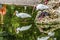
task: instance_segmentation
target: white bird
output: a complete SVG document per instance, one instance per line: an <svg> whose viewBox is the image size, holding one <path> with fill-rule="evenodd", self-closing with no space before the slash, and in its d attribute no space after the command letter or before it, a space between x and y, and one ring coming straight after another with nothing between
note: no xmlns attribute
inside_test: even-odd
<svg viewBox="0 0 60 40"><path fill-rule="evenodd" d="M42 4L38 4L36 7L36 10L42 10L50 8L46 5Z"/></svg>
<svg viewBox="0 0 60 40"><path fill-rule="evenodd" d="M50 32L49 31L48 36L54 36L55 32Z"/></svg>
<svg viewBox="0 0 60 40"><path fill-rule="evenodd" d="M47 40L51 37L47 36L45 37L44 37L39 38L38 36L37 40Z"/></svg>
<svg viewBox="0 0 60 40"><path fill-rule="evenodd" d="M21 31L24 31L30 29L32 25L27 25L29 26L22 26L20 29L20 27L16 29L18 34L20 30Z"/></svg>
<svg viewBox="0 0 60 40"><path fill-rule="evenodd" d="M32 16L27 13L20 13L17 11L15 11L17 17L26 18L30 17Z"/></svg>
<svg viewBox="0 0 60 40"><path fill-rule="evenodd" d="M57 40L55 37L54 40Z"/></svg>

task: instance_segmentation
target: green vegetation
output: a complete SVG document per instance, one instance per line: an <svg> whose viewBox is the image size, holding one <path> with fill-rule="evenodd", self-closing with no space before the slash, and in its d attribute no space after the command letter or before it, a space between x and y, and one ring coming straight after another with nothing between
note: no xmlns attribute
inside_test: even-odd
<svg viewBox="0 0 60 40"><path fill-rule="evenodd" d="M3 27L1 26L0 28L0 32L4 32L0 34L2 34L4 35L0 35L1 36L0 39L1 40L2 40L3 37L3 40L37 40L37 36L38 37L46 36L48 34L41 33L34 23L35 15L36 17L37 11L35 10L33 11L33 15L32 12L33 7L28 6L26 11L25 9L24 11L24 6L19 6L11 5L7 5L7 12L5 16L4 17L4 23ZM15 16L14 13L15 10L18 10L20 12L26 12L32 15L32 16L32 18L30 18L22 19ZM20 27L25 25L29 25L32 24L32 26L29 30L23 31L18 34L16 34L16 31L15 31L17 27ZM60 34L59 36L60 30L56 30L55 33L55 38L56 36L57 40L60 40ZM26 21L27 22L24 21L25 19ZM1 37L2 37L2 38L1 39Z"/></svg>

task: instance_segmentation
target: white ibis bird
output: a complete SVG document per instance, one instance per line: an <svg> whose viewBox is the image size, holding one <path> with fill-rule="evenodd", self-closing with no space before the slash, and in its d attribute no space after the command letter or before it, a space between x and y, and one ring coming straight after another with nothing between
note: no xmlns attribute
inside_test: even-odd
<svg viewBox="0 0 60 40"><path fill-rule="evenodd" d="M17 11L15 11L16 16L22 18L27 18L32 16L27 13L20 13Z"/></svg>
<svg viewBox="0 0 60 40"><path fill-rule="evenodd" d="M24 31L30 29L32 25L27 25L29 26L22 26L21 28L19 27L16 29L18 34L20 30L21 31Z"/></svg>
<svg viewBox="0 0 60 40"><path fill-rule="evenodd" d="M46 5L42 4L38 4L36 7L36 10L42 10L50 8Z"/></svg>
<svg viewBox="0 0 60 40"><path fill-rule="evenodd" d="M45 37L44 37L39 38L38 36L37 40L47 40L51 37L47 36Z"/></svg>
<svg viewBox="0 0 60 40"><path fill-rule="evenodd" d="M39 38L38 36L37 40L47 40L52 36L54 36L55 32L50 32L49 31L48 36ZM56 39L55 37L54 39Z"/></svg>
<svg viewBox="0 0 60 40"><path fill-rule="evenodd" d="M50 32L49 31L48 36L54 36L55 32Z"/></svg>

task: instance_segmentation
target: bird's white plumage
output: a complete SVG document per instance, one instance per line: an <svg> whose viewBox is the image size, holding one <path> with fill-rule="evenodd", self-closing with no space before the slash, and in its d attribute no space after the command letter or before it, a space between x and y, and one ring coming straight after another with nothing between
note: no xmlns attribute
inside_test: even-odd
<svg viewBox="0 0 60 40"><path fill-rule="evenodd" d="M19 33L20 28L17 28L16 31L16 33Z"/></svg>
<svg viewBox="0 0 60 40"><path fill-rule="evenodd" d="M39 38L38 36L37 40L47 40L51 37L47 36L45 37L44 37Z"/></svg>
<svg viewBox="0 0 60 40"><path fill-rule="evenodd" d="M37 40L48 40L52 35L53 37L55 33L54 32L50 32L49 31L48 36L39 38L38 36ZM56 38L53 39L56 40Z"/></svg>
<svg viewBox="0 0 60 40"><path fill-rule="evenodd" d="M27 18L32 16L27 13L18 13L18 11L16 11L16 16L22 18Z"/></svg>
<svg viewBox="0 0 60 40"><path fill-rule="evenodd" d="M55 37L54 40L57 40Z"/></svg>
<svg viewBox="0 0 60 40"><path fill-rule="evenodd" d="M54 36L55 32L49 32L48 35L50 36Z"/></svg>
<svg viewBox="0 0 60 40"><path fill-rule="evenodd" d="M30 26L24 26L20 28L20 31L22 31L30 29L30 27L33 25L28 25Z"/></svg>
<svg viewBox="0 0 60 40"><path fill-rule="evenodd" d="M50 8L46 5L42 4L38 4L36 7L36 10L42 10Z"/></svg>
<svg viewBox="0 0 60 40"><path fill-rule="evenodd" d="M27 25L29 26L22 26L20 29L20 27L16 29L18 34L20 30L21 31L24 31L30 29L32 25Z"/></svg>

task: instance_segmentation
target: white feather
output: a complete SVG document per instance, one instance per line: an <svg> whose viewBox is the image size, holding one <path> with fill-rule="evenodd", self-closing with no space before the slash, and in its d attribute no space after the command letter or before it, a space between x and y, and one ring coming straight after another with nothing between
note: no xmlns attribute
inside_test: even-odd
<svg viewBox="0 0 60 40"><path fill-rule="evenodd" d="M48 36L47 37L43 37L39 38L38 36L37 40L47 40L51 37Z"/></svg>
<svg viewBox="0 0 60 40"><path fill-rule="evenodd" d="M20 31L15 32L18 34L19 32Z"/></svg>
<svg viewBox="0 0 60 40"><path fill-rule="evenodd" d="M55 37L54 40L57 40Z"/></svg>
<svg viewBox="0 0 60 40"><path fill-rule="evenodd" d="M54 36L55 32L49 32L48 35L50 36Z"/></svg>
<svg viewBox="0 0 60 40"><path fill-rule="evenodd" d="M30 27L33 25L28 25L30 26L22 26L20 29L20 31L24 31L30 29Z"/></svg>
<svg viewBox="0 0 60 40"><path fill-rule="evenodd" d="M27 25L29 26L22 26L21 28L19 27L16 29L18 34L20 30L21 31L24 31L30 29L32 25Z"/></svg>
<svg viewBox="0 0 60 40"><path fill-rule="evenodd" d="M19 33L20 28L17 28L16 31L16 33Z"/></svg>
<svg viewBox="0 0 60 40"><path fill-rule="evenodd" d="M42 10L50 8L46 5L42 4L38 4L36 7L36 10L40 10L38 9Z"/></svg>
<svg viewBox="0 0 60 40"><path fill-rule="evenodd" d="M16 15L17 17L26 18L30 17L32 16L27 13L18 13L18 11L16 11Z"/></svg>

